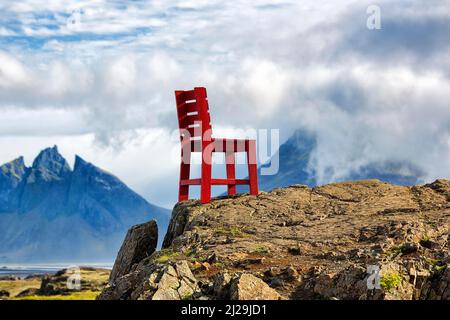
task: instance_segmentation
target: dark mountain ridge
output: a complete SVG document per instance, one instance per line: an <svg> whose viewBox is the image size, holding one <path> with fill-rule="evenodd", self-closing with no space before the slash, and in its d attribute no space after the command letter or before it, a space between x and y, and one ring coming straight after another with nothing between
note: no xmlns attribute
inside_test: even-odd
<svg viewBox="0 0 450 320"><path fill-rule="evenodd" d="M131 225L153 218L157 220L164 233L169 219L168 210L152 205L129 188L115 176L76 156L73 171L55 147L42 150L30 167L25 166L23 156L0 166L0 262L14 262L25 261L29 262L62 261L109 261L113 259L125 232Z"/></svg>
<svg viewBox="0 0 450 320"><path fill-rule="evenodd" d="M262 165L258 171L259 186L261 190L268 191L272 190L273 188L284 187L294 184L304 184L312 187L319 185L314 170L309 170L308 167L311 156L317 144L317 140L315 136L304 130L299 129L284 143L280 147L268 163ZM412 164L408 162L392 160L378 163L370 163L362 167L357 170L353 170L348 176L338 181L349 180L378 179L382 181L398 185L414 185L422 182L423 172ZM279 159L279 171L274 175L264 175L262 171L271 166L272 161L276 161L277 156ZM247 192L242 187L240 192ZM329 181L329 183L333 182L337 181Z"/></svg>

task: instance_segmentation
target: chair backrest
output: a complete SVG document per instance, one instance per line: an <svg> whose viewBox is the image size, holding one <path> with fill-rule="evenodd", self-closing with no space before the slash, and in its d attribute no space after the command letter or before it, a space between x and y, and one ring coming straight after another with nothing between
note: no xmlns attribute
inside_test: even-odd
<svg viewBox="0 0 450 320"><path fill-rule="evenodd" d="M206 88L202 87L197 87L192 90L184 91L179 90L175 91L175 95L176 99L178 120L180 132L180 139L183 140L188 134L191 140L202 140L211 138L212 130Z"/></svg>

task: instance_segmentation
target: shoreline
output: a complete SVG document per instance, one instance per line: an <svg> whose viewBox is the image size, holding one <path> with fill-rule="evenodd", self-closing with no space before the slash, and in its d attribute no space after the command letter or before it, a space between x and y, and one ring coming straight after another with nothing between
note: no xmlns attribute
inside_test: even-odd
<svg viewBox="0 0 450 320"><path fill-rule="evenodd" d="M36 276L51 275L63 269L74 267L87 267L99 269L105 269L112 270L112 264L106 263L62 263L60 264L28 264L0 265L0 281L6 279L13 277L24 279L30 276Z"/></svg>

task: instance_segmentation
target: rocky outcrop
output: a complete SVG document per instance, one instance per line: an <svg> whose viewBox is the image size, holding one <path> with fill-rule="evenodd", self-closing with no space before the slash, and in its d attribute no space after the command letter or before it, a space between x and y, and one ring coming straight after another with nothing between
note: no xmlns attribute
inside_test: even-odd
<svg viewBox="0 0 450 320"><path fill-rule="evenodd" d="M156 289L155 293L152 296L152 300L174 300L189 299L193 297L194 293L200 292L197 281L191 271L186 260L176 262L174 266L168 265L161 274L163 275L155 275L153 284Z"/></svg>
<svg viewBox="0 0 450 320"><path fill-rule="evenodd" d="M146 223L137 225L128 230L126 237L120 249L112 270L109 281L114 282L116 278L120 277L130 272L131 268L145 258L151 255L155 251L158 237L158 230L156 221L152 220Z"/></svg>
<svg viewBox="0 0 450 320"><path fill-rule="evenodd" d="M119 277L104 290L100 298L105 299L339 299L449 299L450 292L450 181L439 180L427 185L408 187L392 185L375 180L364 180L331 184L314 188L298 185L262 193L256 197L241 195L214 199L210 204L203 205L194 200L178 203L174 208L162 250L155 252L132 267L129 273ZM188 272L192 287L183 282L178 270L180 262ZM184 294L179 289L192 288Z"/></svg>
<svg viewBox="0 0 450 320"><path fill-rule="evenodd" d="M427 299L450 300L450 270L447 264L447 268L443 269L435 273L431 276L423 280L423 284L421 286L420 294L419 292L417 297L424 300Z"/></svg>
<svg viewBox="0 0 450 320"><path fill-rule="evenodd" d="M268 286L265 282L258 278L250 274L244 273L232 281L230 287L230 299L235 300L280 300L281 298L280 294L276 291Z"/></svg>
<svg viewBox="0 0 450 320"><path fill-rule="evenodd" d="M147 264L148 261L136 266L131 272L123 276L117 278L104 289L97 299L102 300L130 299L147 300L180 300L198 298L202 296L198 281L194 276L186 260L182 260L175 262L170 262L166 264Z"/></svg>
<svg viewBox="0 0 450 320"><path fill-rule="evenodd" d="M42 278L40 289L34 289L26 290L20 293L20 296L37 295L49 296L54 295L67 295L74 291L99 291L106 286L110 271L106 269L87 267L74 267L60 270L52 275L47 275Z"/></svg>
<svg viewBox="0 0 450 320"><path fill-rule="evenodd" d="M9 298L10 297L10 293L6 290L0 290L0 300L5 300Z"/></svg>

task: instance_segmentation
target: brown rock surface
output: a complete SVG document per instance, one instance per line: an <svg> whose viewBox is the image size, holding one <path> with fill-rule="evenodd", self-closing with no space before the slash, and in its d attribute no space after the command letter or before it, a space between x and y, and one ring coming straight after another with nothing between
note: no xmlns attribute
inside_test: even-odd
<svg viewBox="0 0 450 320"><path fill-rule="evenodd" d="M280 300L281 298L280 294L276 291L270 287L262 280L250 274L244 273L232 281L230 289L230 298L233 300Z"/></svg>
<svg viewBox="0 0 450 320"><path fill-rule="evenodd" d="M152 220L148 222L134 226L128 230L124 241L119 251L111 273L109 281L113 283L115 279L124 275L130 272L133 266L152 254L156 248L158 236L158 231L156 221Z"/></svg>
<svg viewBox="0 0 450 320"><path fill-rule="evenodd" d="M159 276L167 266L182 260L187 260L202 293L192 295L193 299L230 297L232 284L243 274L251 274L265 282L285 299L449 299L450 229L450 181L438 180L430 184L412 187L398 186L374 180L337 183L313 188L298 185L262 193L256 197L246 195L218 198L205 206L194 200L178 203L174 208L170 225L163 244L164 249L139 262L132 271L115 281L115 286L126 281L120 297L124 299L142 298L151 299L159 283L150 286L148 279L155 271ZM369 289L367 268L372 265L380 268L379 288ZM208 268L202 267L206 261Z"/></svg>
<svg viewBox="0 0 450 320"><path fill-rule="evenodd" d="M10 294L7 290L0 290L0 300L9 298Z"/></svg>

